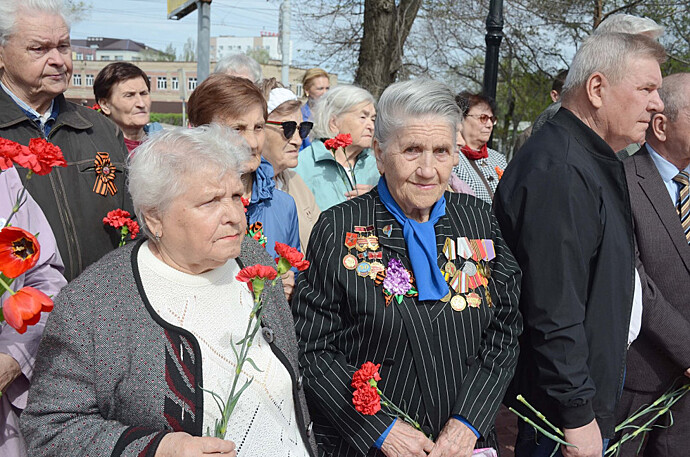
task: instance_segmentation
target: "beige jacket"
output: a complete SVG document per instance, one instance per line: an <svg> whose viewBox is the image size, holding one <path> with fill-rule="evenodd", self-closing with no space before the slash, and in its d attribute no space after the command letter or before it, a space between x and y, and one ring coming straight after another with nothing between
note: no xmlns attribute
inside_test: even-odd
<svg viewBox="0 0 690 457"><path fill-rule="evenodd" d="M313 194L301 177L295 171L288 169L275 176L277 188L289 194L295 201L297 209L299 225L299 233L302 252L306 254L306 249L308 244L311 231L319 216L321 211L317 205Z"/></svg>

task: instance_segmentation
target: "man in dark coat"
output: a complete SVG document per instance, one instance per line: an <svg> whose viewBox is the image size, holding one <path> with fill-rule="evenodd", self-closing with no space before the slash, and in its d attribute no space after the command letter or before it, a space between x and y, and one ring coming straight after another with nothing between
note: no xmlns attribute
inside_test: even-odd
<svg viewBox="0 0 690 457"><path fill-rule="evenodd" d="M108 212L117 208L132 209L125 187L124 163L127 153L120 130L104 116L97 112L66 101L63 94L67 89L72 72L69 26L63 15L64 4L60 0L36 1L0 0L0 13L13 27L0 29L0 136L27 146L32 138L43 138L60 147L67 162L67 167L55 169L49 176L28 180L24 169L18 169L29 192L44 212L54 232L65 267L65 276L69 281L79 275L82 270L118 245L119 235L104 226L102 221Z"/></svg>
<svg viewBox="0 0 690 457"><path fill-rule="evenodd" d="M652 403L676 382L688 382L683 375L690 376L690 282L690 242L681 224L680 203L683 195L687 195L687 177L690 172L690 73L681 73L665 77L659 93L665 105L663 113L654 116L646 134L646 144L624 163L633 214L634 226L640 259L648 281L643 281L643 302L642 329L639 337L631 346L628 352L625 387L617 413L618 422L628 417L643 405ZM687 455L687 438L690 433L690 398L685 397L671 408L674 426L652 429L643 455L650 456L678 457ZM623 446L622 456L629 457L637 454L639 440L635 440ZM658 425L670 425L671 416L665 415Z"/></svg>
<svg viewBox="0 0 690 457"><path fill-rule="evenodd" d="M562 109L530 138L503 176L494 201L494 209L505 239L523 270L522 292L520 306L525 326L516 374L506 397L507 402L515 404L516 395L520 393L564 433L564 439L577 447L562 447L558 455L584 457L600 456L614 430L614 411L623 382L627 346L639 331L639 319L631 320L631 310L641 316L641 290L635 270L635 251L631 212L623 166L614 152L642 139L653 114L664 108L657 91L661 84L660 62L666 57L663 49L655 40L639 35L610 33L586 39L573 59L562 96ZM545 437L535 438L532 426L521 423L515 456L549 455L556 444Z"/></svg>

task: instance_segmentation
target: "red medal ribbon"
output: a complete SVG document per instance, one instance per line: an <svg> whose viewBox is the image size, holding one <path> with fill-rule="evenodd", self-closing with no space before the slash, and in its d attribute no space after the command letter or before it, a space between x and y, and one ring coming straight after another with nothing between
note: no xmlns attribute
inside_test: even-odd
<svg viewBox="0 0 690 457"><path fill-rule="evenodd" d="M92 191L106 197L107 194L114 195L118 192L114 182L115 177L116 167L111 163L108 152L97 152L94 162L94 167L96 174L96 180Z"/></svg>

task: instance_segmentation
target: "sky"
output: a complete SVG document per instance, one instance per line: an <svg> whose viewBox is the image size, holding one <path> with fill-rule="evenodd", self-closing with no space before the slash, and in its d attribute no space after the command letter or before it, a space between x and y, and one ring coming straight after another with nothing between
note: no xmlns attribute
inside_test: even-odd
<svg viewBox="0 0 690 457"><path fill-rule="evenodd" d="M71 35L72 39L83 39L90 37L128 38L145 44L159 50L164 50L170 42L174 45L179 55L188 38L192 37L196 43L197 27L197 11L193 12L179 21L167 19L167 0L85 0L91 7L84 18L77 18L72 25ZM259 36L261 31L278 32L280 0L214 0L211 4L211 36L227 35L244 36ZM293 45L299 42L298 30L293 29L291 39Z"/></svg>

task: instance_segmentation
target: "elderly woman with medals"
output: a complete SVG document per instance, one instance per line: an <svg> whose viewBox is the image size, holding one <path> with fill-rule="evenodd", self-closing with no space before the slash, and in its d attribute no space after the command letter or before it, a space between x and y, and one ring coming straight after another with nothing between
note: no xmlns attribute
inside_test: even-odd
<svg viewBox="0 0 690 457"><path fill-rule="evenodd" d="M459 110L449 89L441 83L428 80L415 80L393 84L380 97L374 144L377 163L383 178L371 192L323 211L313 230L307 256L313 266L299 279L293 303L305 389L320 452L330 456L470 456L475 447L497 447L494 429L495 415L513 373L518 353L517 339L523 325L517 308L521 275L515 259L506 246L489 205L469 195L444 192L452 169Z"/></svg>

